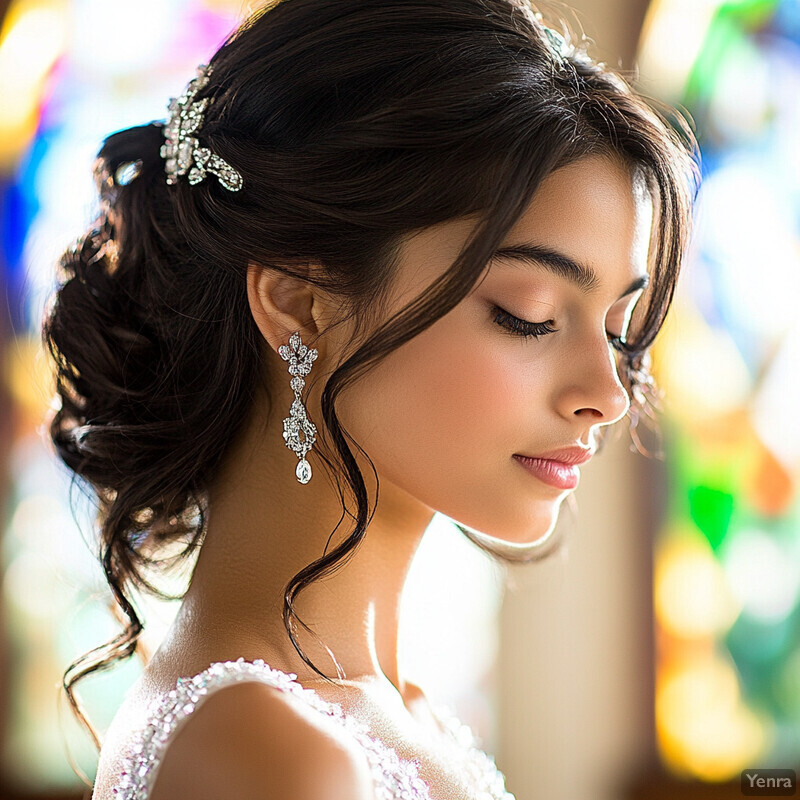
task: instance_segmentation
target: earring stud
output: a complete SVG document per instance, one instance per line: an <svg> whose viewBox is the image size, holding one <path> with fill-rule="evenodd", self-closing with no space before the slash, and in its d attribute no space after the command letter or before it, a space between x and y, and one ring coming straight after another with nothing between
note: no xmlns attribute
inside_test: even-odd
<svg viewBox="0 0 800 800"><path fill-rule="evenodd" d="M312 475L311 467L305 456L311 449L316 440L317 429L308 417L300 396L301 392L305 385L304 377L310 372L313 362L318 356L317 349L308 347L302 343L299 332L294 332L289 339L289 346L281 345L278 349L278 353L282 359L288 362L288 370L291 377L290 385L295 395L288 417L283 420L285 445L298 456L299 460L295 471L298 481L302 484L308 483ZM303 435L302 441L300 435L301 431Z"/></svg>

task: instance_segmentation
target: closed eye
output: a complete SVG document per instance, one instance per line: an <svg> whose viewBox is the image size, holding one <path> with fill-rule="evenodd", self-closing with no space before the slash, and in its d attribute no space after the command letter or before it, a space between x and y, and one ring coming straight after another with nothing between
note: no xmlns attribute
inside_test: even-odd
<svg viewBox="0 0 800 800"><path fill-rule="evenodd" d="M548 320L544 322L534 322L523 320L515 316L495 305L493 311L495 315L493 321L513 334L525 337L532 336L537 339L542 336L555 332L557 329L551 326L552 320Z"/></svg>
<svg viewBox="0 0 800 800"><path fill-rule="evenodd" d="M526 338L530 336L537 338L558 331L551 324L554 320L548 320L544 322L536 322L523 320L511 314L495 304L493 308L494 316L493 321L513 334ZM608 340L610 345L619 352L628 352L628 348L622 336L615 336L609 333Z"/></svg>

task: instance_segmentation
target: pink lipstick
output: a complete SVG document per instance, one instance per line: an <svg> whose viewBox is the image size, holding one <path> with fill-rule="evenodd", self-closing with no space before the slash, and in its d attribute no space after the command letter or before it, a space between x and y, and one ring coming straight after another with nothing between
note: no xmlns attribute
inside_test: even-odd
<svg viewBox="0 0 800 800"><path fill-rule="evenodd" d="M580 476L578 465L587 461L591 458L593 451L577 447L569 447L548 453L543 456L525 456L517 454L513 456L518 462L537 478L548 485L564 490L574 489L578 484Z"/></svg>

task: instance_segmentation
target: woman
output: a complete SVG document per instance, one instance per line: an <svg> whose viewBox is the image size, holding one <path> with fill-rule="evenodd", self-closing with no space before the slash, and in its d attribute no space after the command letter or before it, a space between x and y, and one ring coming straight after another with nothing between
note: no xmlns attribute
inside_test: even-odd
<svg viewBox="0 0 800 800"><path fill-rule="evenodd" d="M61 406L50 423L57 454L98 494L102 567L128 623L123 635L68 668L64 686L80 717L70 686L81 676L134 653L142 629L129 589L149 587L150 568L202 548L176 620L121 706L103 743L93 798L171 798L441 798L512 797L489 756L453 735L460 723L431 708L422 690L403 678L397 660L398 606L405 576L433 513L443 512L490 555L507 560L535 560L607 425L645 412L653 387L646 354L668 311L688 236L697 175L693 134L678 113L670 126L618 76L559 35L521 0L284 0L252 16L170 106L169 120L115 133L106 140L96 164L102 215L61 261L63 278L43 331L58 368Z"/></svg>

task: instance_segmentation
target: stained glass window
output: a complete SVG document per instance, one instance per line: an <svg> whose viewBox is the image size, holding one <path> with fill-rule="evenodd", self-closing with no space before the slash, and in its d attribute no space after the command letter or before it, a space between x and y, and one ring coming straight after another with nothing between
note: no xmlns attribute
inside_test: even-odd
<svg viewBox="0 0 800 800"><path fill-rule="evenodd" d="M704 183L700 193L694 244L671 319L654 353L655 374L666 392L666 448L669 455L670 505L655 553L654 595L657 630L656 718L658 743L663 762L678 775L709 781L735 779L745 767L792 767L800 755L800 408L800 4L795 0L734 0L730 1L662 0L651 5L643 34L640 64L643 88L669 102L682 104L694 118L703 153Z"/></svg>

